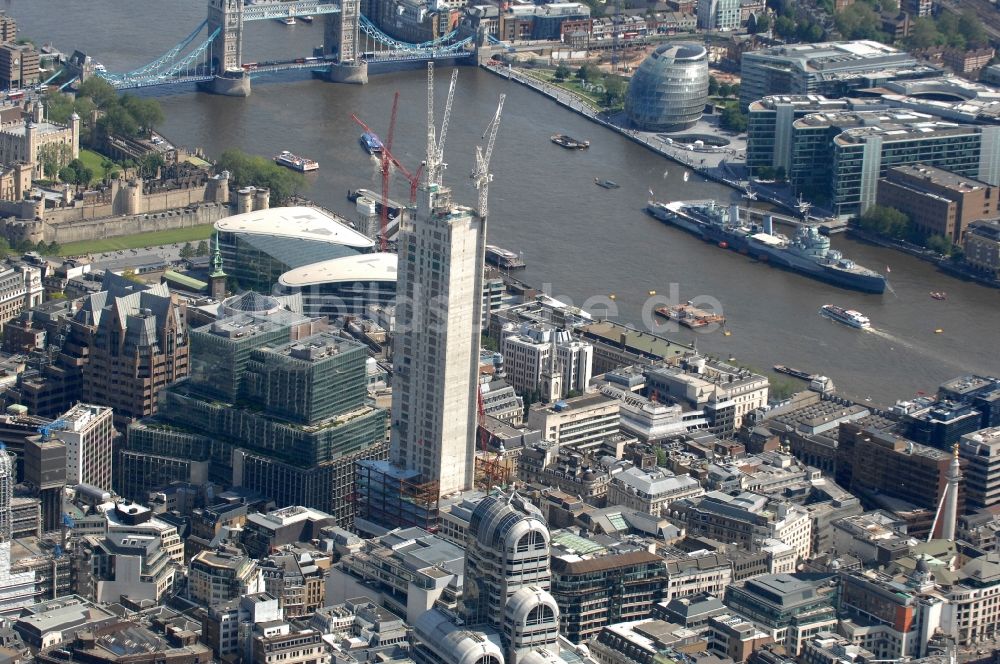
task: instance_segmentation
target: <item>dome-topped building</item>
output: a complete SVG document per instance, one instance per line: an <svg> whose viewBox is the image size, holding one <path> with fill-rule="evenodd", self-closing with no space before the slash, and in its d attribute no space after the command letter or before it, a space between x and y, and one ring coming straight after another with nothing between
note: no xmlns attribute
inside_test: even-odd
<svg viewBox="0 0 1000 664"><path fill-rule="evenodd" d="M691 43L663 44L644 60L631 79L625 101L625 111L630 121L638 128L648 131L678 131L691 127L700 119L708 98L709 77L707 51L702 45Z"/></svg>

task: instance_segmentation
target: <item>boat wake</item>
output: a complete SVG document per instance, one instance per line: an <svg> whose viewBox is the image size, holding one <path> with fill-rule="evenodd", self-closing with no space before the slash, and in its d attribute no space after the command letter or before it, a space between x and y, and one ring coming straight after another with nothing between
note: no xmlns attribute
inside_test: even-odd
<svg viewBox="0 0 1000 664"><path fill-rule="evenodd" d="M911 350L916 349L915 345L887 331L872 327L864 330L867 333L878 337Z"/></svg>

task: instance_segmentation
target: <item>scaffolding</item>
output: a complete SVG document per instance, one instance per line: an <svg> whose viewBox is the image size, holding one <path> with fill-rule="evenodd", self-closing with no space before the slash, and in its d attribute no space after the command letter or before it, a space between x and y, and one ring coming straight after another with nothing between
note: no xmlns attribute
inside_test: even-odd
<svg viewBox="0 0 1000 664"><path fill-rule="evenodd" d="M440 494L438 481L420 482L417 472L399 469L384 461L362 461L357 464L357 478L356 487L358 496L357 517L386 528L405 527L418 527L433 533L438 531Z"/></svg>

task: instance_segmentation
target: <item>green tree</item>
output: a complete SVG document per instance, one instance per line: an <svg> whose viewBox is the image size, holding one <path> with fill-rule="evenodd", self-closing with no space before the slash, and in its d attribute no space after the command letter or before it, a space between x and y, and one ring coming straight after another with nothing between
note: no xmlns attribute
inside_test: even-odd
<svg viewBox="0 0 1000 664"><path fill-rule="evenodd" d="M988 44L988 38L982 21L972 9L966 9L961 15L958 20L957 28L959 33L965 40L968 48L978 48Z"/></svg>
<svg viewBox="0 0 1000 664"><path fill-rule="evenodd" d="M207 240L200 240L195 250L195 256L207 256L209 253L209 248Z"/></svg>
<svg viewBox="0 0 1000 664"><path fill-rule="evenodd" d="M231 149L223 152L216 165L217 173L227 169L231 174L231 184L236 187L259 186L270 189L272 204L281 204L300 190L304 185L305 180L302 175L281 167L262 157L249 155L237 149Z"/></svg>
<svg viewBox="0 0 1000 664"><path fill-rule="evenodd" d="M779 182L785 182L787 175L786 168L783 166L777 166L774 171L774 179Z"/></svg>
<svg viewBox="0 0 1000 664"><path fill-rule="evenodd" d="M54 90L46 93L44 100L47 115L50 121L60 124L68 124L71 116L74 110L74 100L69 96Z"/></svg>
<svg viewBox="0 0 1000 664"><path fill-rule="evenodd" d="M568 66L564 63L560 63L556 68L554 74L554 78L557 80L566 80L571 76L571 72Z"/></svg>
<svg viewBox="0 0 1000 664"><path fill-rule="evenodd" d="M191 242L186 242L180 250L179 255L180 257L185 259L190 258L195 255L195 249Z"/></svg>
<svg viewBox="0 0 1000 664"><path fill-rule="evenodd" d="M603 95L603 101L605 106L611 108L619 106L623 101L627 85L622 77L615 75L606 75L603 80L603 84L605 91Z"/></svg>
<svg viewBox="0 0 1000 664"><path fill-rule="evenodd" d="M944 256L948 256L952 253L953 247L953 243L951 239L943 235L937 234L932 234L925 239L924 246L933 251Z"/></svg>
<svg viewBox="0 0 1000 664"><path fill-rule="evenodd" d="M666 451L661 447L655 447L656 461L657 467L666 467L668 460L668 456Z"/></svg>
<svg viewBox="0 0 1000 664"><path fill-rule="evenodd" d="M774 31L777 35L785 39L791 38L795 36L796 26L795 21L789 17L784 15L781 15L775 20Z"/></svg>
<svg viewBox="0 0 1000 664"><path fill-rule="evenodd" d="M739 133L745 131L747 127L747 117L741 113L737 102L728 102L720 115L720 126L725 129Z"/></svg>
<svg viewBox="0 0 1000 664"><path fill-rule="evenodd" d="M720 97L727 98L731 96L732 92L731 85L723 83L719 85L718 90L718 94Z"/></svg>
<svg viewBox="0 0 1000 664"><path fill-rule="evenodd" d="M45 255L47 251L48 246L45 242L40 240L34 247L34 251L40 255Z"/></svg>
<svg viewBox="0 0 1000 664"><path fill-rule="evenodd" d="M143 156L139 164L140 175L145 178L151 178L155 177L159 169L165 165L165 161L162 155L158 152L150 152Z"/></svg>
<svg viewBox="0 0 1000 664"><path fill-rule="evenodd" d="M4 236L0 236L0 258L6 257L12 254L13 251L8 241Z"/></svg>
<svg viewBox="0 0 1000 664"><path fill-rule="evenodd" d="M934 19L927 17L922 17L916 19L912 25L910 34L906 40L907 47L911 49L923 49L932 47L943 42L944 38L939 32Z"/></svg>
<svg viewBox="0 0 1000 664"><path fill-rule="evenodd" d="M104 114L98 122L99 126L106 135L114 135L129 138L137 138L140 133L140 128L138 123L128 110L120 106L115 105L106 109Z"/></svg>
<svg viewBox="0 0 1000 664"><path fill-rule="evenodd" d="M48 143L38 147L38 157L42 164L44 175L48 178L53 178L58 177L59 171L71 161L71 148L68 144L62 143Z"/></svg>
<svg viewBox="0 0 1000 664"><path fill-rule="evenodd" d="M77 89L77 97L90 97L99 108L103 109L117 101L117 90L109 83L100 77L92 76L82 83Z"/></svg>
<svg viewBox="0 0 1000 664"><path fill-rule="evenodd" d="M576 73L576 77L582 81L592 83L599 80L601 76L601 70L596 64L588 63L581 66Z"/></svg>
<svg viewBox="0 0 1000 664"><path fill-rule="evenodd" d="M756 17L756 26L757 34L763 34L768 32L771 27L771 20L769 14L763 13Z"/></svg>
<svg viewBox="0 0 1000 664"><path fill-rule="evenodd" d="M910 221L907 215L894 208L877 205L873 205L856 221L862 229L884 236L897 239L902 239L910 236Z"/></svg>
<svg viewBox="0 0 1000 664"><path fill-rule="evenodd" d="M718 95L720 86L718 81L714 76L710 75L709 80L708 88L708 92L709 96L714 96Z"/></svg>
<svg viewBox="0 0 1000 664"><path fill-rule="evenodd" d="M881 24L880 17L870 5L860 2L856 2L836 14L835 21L837 28L846 39L865 39L886 41L887 37L877 29Z"/></svg>
<svg viewBox="0 0 1000 664"><path fill-rule="evenodd" d="M55 256L60 254L61 247L56 241L52 241L48 244L47 251L47 255Z"/></svg>
<svg viewBox="0 0 1000 664"><path fill-rule="evenodd" d="M747 32L750 34L755 34L759 33L758 22L755 14L751 13L747 21Z"/></svg>
<svg viewBox="0 0 1000 664"><path fill-rule="evenodd" d="M163 111L158 101L154 99L142 98L129 95L123 95L119 100L120 105L132 116L142 134L148 136L155 126L162 123L164 119Z"/></svg>
<svg viewBox="0 0 1000 664"><path fill-rule="evenodd" d="M94 175L92 170L88 167L79 159L73 159L66 166L59 170L59 179L69 184L88 185L92 180Z"/></svg>

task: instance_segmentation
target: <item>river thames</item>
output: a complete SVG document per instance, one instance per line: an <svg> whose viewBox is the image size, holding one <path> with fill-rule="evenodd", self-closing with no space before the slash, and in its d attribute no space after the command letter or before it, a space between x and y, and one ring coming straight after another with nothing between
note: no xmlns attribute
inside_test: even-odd
<svg viewBox="0 0 1000 664"><path fill-rule="evenodd" d="M679 340L697 339L698 349L762 370L779 363L831 376L844 394L883 403L934 390L941 381L965 372L1000 373L1000 291L956 280L909 256L837 236L832 244L860 263L882 272L891 265L891 290L880 296L842 290L717 248L647 216L643 210L651 188L659 199L737 199L732 189L693 176L685 183L684 168L596 125L525 88L475 68L462 67L446 152L446 178L461 203L474 204L476 197L469 180L475 152L501 93L508 95L491 170L489 242L523 253L528 266L518 277L536 286L548 285L551 294L604 315L609 302L618 321L644 326L642 312L654 290L657 298L710 296L721 302L731 334L696 334L684 329L668 333ZM367 86L336 85L308 79L303 73L253 80L254 94L246 99L217 97L185 89L157 93L167 118L161 132L177 144L202 148L212 157L230 146L269 157L285 149L320 161L321 169L309 177L305 196L353 219L355 214L345 195L351 187L380 188L376 163L357 144L361 129L350 119L353 112L380 133L387 129L393 93L401 94L394 153L411 170L419 166L426 135L425 77L422 70L373 77ZM17 19L21 35L66 51L83 50L113 71L127 71L154 59L184 37L205 17L205 3L195 0L122 3L111 0L4 0L0 6ZM312 25L253 24L246 32L245 61L306 56L323 41L320 20ZM820 317L818 307L827 303L858 309L870 317L874 330L859 332ZM554 132L592 141L589 151L565 151L548 141ZM443 108L449 70L437 71L438 109ZM596 177L618 181L622 188L608 191L593 184ZM393 198L406 199L407 185L400 177L393 184ZM930 291L947 291L946 301L931 300Z"/></svg>

